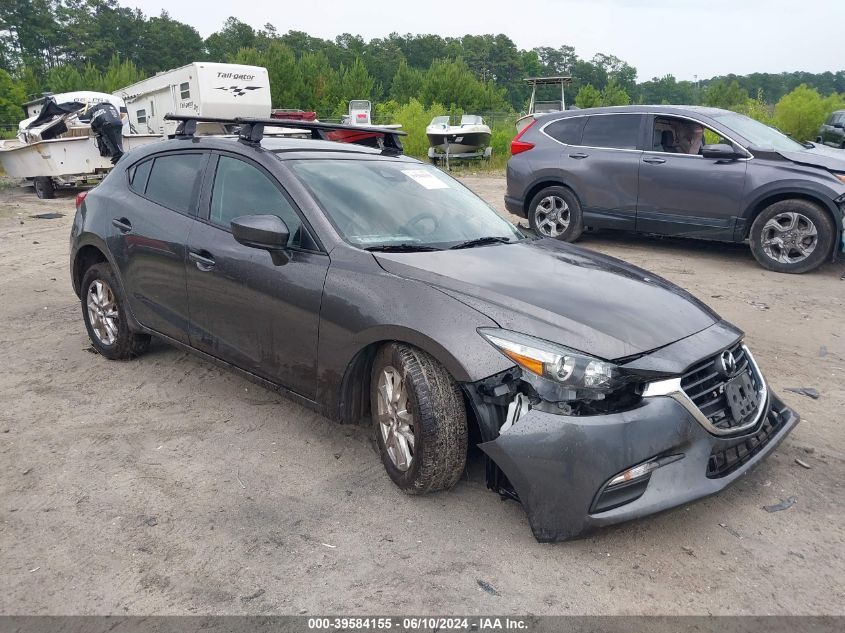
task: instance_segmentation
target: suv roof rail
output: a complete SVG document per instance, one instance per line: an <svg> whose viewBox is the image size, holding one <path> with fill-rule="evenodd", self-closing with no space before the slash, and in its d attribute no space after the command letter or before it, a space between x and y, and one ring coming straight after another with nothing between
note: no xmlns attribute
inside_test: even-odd
<svg viewBox="0 0 845 633"><path fill-rule="evenodd" d="M196 134L197 123L218 123L238 126L239 141L253 145L258 145L264 137L264 126L279 127L295 130L310 131L312 139L358 144L381 149L383 154L392 155L399 155L404 152L400 136L407 136L406 132L391 128L318 122L319 121L298 121L268 118L253 118L247 117L225 118L170 114L166 114L163 119L180 122L175 133L175 137L190 138Z"/></svg>

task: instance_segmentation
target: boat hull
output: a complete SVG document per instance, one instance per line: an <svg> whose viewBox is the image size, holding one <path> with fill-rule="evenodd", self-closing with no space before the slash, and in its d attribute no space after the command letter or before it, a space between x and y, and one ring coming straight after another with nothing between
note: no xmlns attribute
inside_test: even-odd
<svg viewBox="0 0 845 633"><path fill-rule="evenodd" d="M491 134L489 131L476 131L474 132L444 133L431 132L427 133L430 146L440 153L446 153L448 147L448 153L453 154L468 153L481 151L489 145Z"/></svg>
<svg viewBox="0 0 845 633"><path fill-rule="evenodd" d="M109 158L100 155L94 136L80 136L53 139L26 144L16 139L0 141L0 163L8 176L15 178L33 179L39 177L60 178L85 174L94 174L106 172L113 166ZM135 147L161 140L161 135L132 135L123 137L124 148L127 152Z"/></svg>

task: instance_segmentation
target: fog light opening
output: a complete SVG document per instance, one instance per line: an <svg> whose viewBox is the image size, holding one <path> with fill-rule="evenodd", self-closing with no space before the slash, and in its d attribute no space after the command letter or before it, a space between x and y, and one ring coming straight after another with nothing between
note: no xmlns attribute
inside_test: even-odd
<svg viewBox="0 0 845 633"><path fill-rule="evenodd" d="M661 464L656 460L640 464L624 471L610 480L607 486L609 488L637 480L647 476L654 470L660 467Z"/></svg>

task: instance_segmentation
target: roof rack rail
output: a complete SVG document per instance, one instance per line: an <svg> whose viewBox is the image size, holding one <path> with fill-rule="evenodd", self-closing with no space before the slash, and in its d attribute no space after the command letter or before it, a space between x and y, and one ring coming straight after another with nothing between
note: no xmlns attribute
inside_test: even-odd
<svg viewBox="0 0 845 633"><path fill-rule="evenodd" d="M400 137L408 134L396 129L373 126L349 125L311 121L297 121L268 118L251 118L247 117L227 118L166 114L163 119L180 122L175 132L175 137L190 138L196 134L198 123L217 123L238 126L238 137L241 142L256 145L260 143L264 135L264 126L279 127L295 130L310 131L312 139L358 144L381 149L383 154L398 155L404 153Z"/></svg>

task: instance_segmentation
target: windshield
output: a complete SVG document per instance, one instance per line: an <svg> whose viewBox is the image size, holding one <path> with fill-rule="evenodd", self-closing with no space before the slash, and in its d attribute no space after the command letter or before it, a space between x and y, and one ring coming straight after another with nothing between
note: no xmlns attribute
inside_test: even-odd
<svg viewBox="0 0 845 633"><path fill-rule="evenodd" d="M401 245L436 248L447 248L478 238L499 238L503 241L515 241L523 238L516 228L465 187L433 166L407 162L375 160L319 160L292 161L288 163L296 174L311 191L344 239L359 248L397 247Z"/></svg>
<svg viewBox="0 0 845 633"><path fill-rule="evenodd" d="M711 115L716 120L739 134L748 140L752 146L763 150L782 151L796 151L805 149L804 146L775 129L746 116L735 113Z"/></svg>

